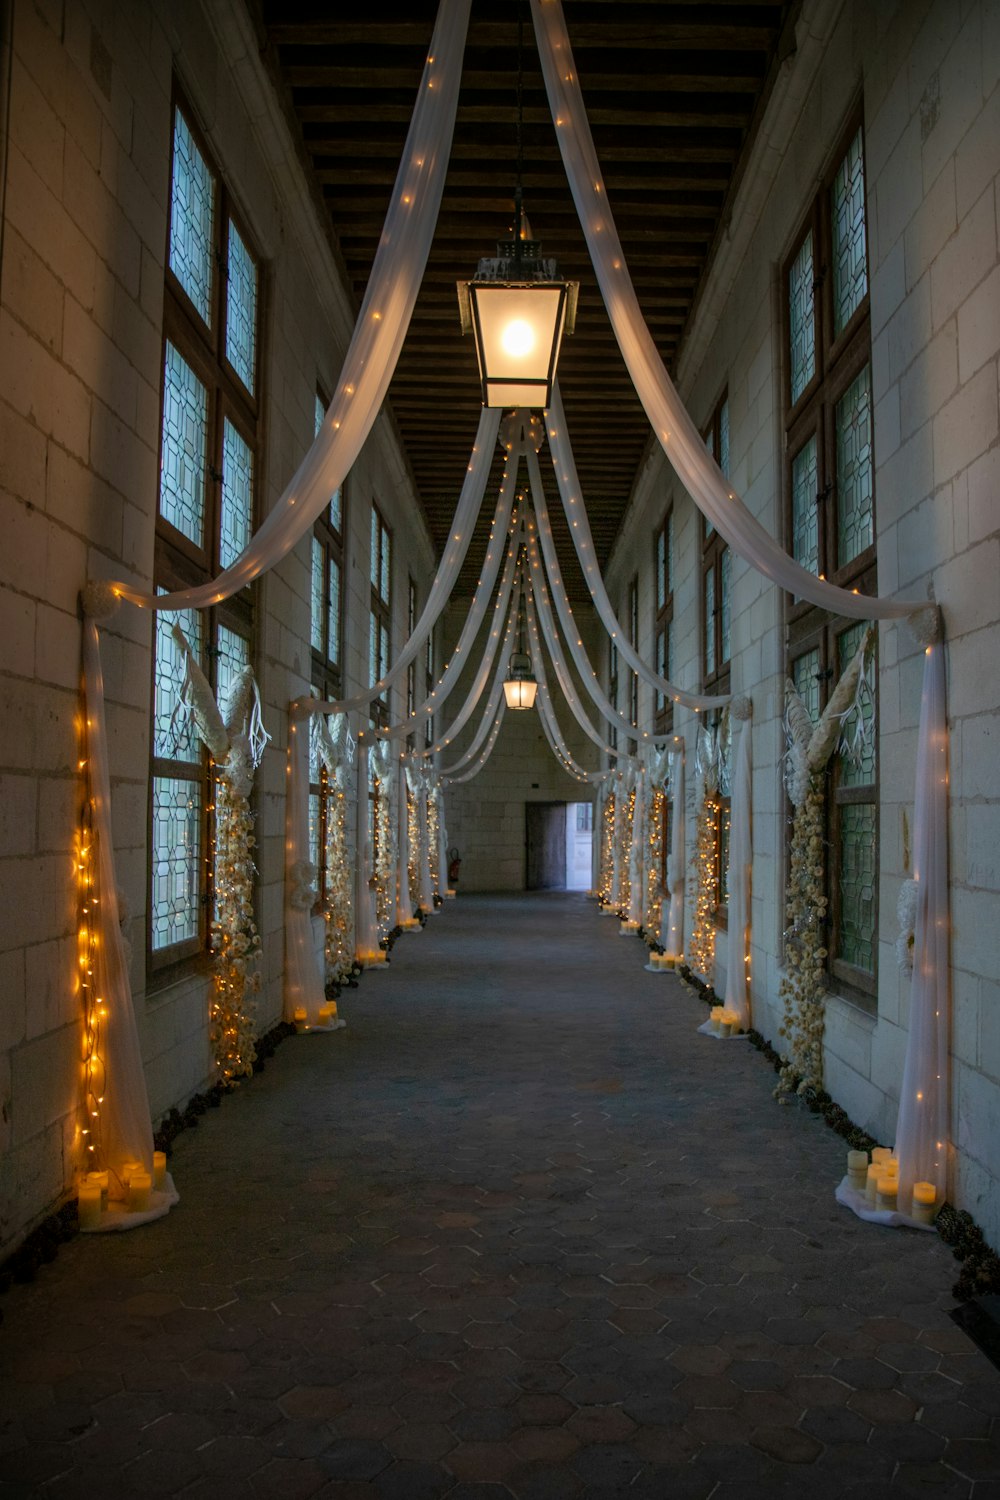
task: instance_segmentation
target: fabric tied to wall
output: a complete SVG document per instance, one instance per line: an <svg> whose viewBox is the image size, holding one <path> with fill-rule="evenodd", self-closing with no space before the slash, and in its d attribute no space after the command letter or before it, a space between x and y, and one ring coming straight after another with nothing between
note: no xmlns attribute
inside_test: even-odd
<svg viewBox="0 0 1000 1500"><path fill-rule="evenodd" d="M868 597L831 585L802 567L775 541L738 496L713 459L671 381L640 310L615 225L591 133L560 0L531 0L531 9L546 90L562 158L601 293L620 348L636 390L663 451L695 503L737 555L788 592L840 615L863 619L905 616L921 608L921 602ZM570 521L583 520L583 499L564 457L565 421L557 392L547 417L553 458ZM609 613L592 544L586 553L585 576L605 625ZM667 691L627 644L627 633L619 634L619 648L625 661L661 691ZM681 695L675 700L697 706L691 695ZM580 551L580 538L571 523L571 532Z"/></svg>
<svg viewBox="0 0 1000 1500"><path fill-rule="evenodd" d="M728 895L727 974L724 1005L738 1014L740 1031L750 1026L749 965L749 933L752 854L751 825L752 767L751 721L749 716L742 720L731 772Z"/></svg>
<svg viewBox="0 0 1000 1500"><path fill-rule="evenodd" d="M325 1002L324 981L314 944L312 911L317 897L316 882L318 871L308 858L309 739L310 720L290 713L288 728L286 816L285 933L285 966L283 996L283 1019L293 1023L297 1009L305 1009L309 1026L317 1024L319 1007Z"/></svg>
<svg viewBox="0 0 1000 1500"><path fill-rule="evenodd" d="M939 1205L947 1195L949 1155L949 1113L950 929L948 891L948 737L943 644L936 642L926 647L918 743L913 855L916 896L909 1027L894 1151L899 1161L899 1205L909 1204L915 1180L934 1183Z"/></svg>
<svg viewBox="0 0 1000 1500"><path fill-rule="evenodd" d="M672 844L667 869L667 882L669 901L667 924L661 932L661 944L667 956L678 962L682 960L684 952L685 831L686 814L685 803L685 767L683 750L672 752Z"/></svg>
<svg viewBox="0 0 1000 1500"><path fill-rule="evenodd" d="M441 0L396 180L366 291L333 398L318 436L283 493L236 562L209 583L157 596L121 582L115 585L117 592L137 605L157 609L205 608L234 595L284 557L310 528L350 471L383 405L408 327L435 231L451 147L471 0Z"/></svg>
<svg viewBox="0 0 1000 1500"><path fill-rule="evenodd" d="M114 862L107 732L98 625L94 619L85 617L83 629L83 655L86 707L86 752L93 839L96 844L96 944L94 948L91 982L103 1003L101 1020L103 1072L98 1099L99 1120L89 1120L97 1165L86 1162L87 1170L109 1170L109 1196L123 1199L122 1168L126 1161L139 1160L150 1174L153 1168L153 1137L145 1075L121 927Z"/></svg>

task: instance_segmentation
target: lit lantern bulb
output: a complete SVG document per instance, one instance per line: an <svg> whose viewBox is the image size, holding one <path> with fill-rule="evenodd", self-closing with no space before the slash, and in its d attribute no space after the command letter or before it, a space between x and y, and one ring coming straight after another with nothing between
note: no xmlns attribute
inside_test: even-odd
<svg viewBox="0 0 1000 1500"><path fill-rule="evenodd" d="M501 344L504 352L514 358L522 358L531 353L535 346L536 340L534 331L529 323L523 319L514 319L505 328L501 337Z"/></svg>

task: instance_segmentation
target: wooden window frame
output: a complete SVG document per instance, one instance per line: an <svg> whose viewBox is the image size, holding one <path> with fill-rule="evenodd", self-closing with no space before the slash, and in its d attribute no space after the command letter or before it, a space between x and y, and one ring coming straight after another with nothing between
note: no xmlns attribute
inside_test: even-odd
<svg viewBox="0 0 1000 1500"><path fill-rule="evenodd" d="M834 335L831 194L838 170L860 129L866 186L866 244L870 242L867 194L867 164L863 113L859 99L838 138L818 190L803 215L782 268L781 348L784 421L784 521L788 550L792 547L793 525L792 465L813 433L817 444L818 572L831 583L867 594L877 594L877 499L872 471L873 539L871 545L841 567L837 562L836 406L846 390L871 359L870 286L841 332ZM824 889L828 899L826 923L829 981L835 993L873 1014L877 1011L878 963L879 770L876 733L874 780L858 788L840 785L840 756L833 755L825 771L827 785ZM874 804L876 837L874 900L873 969L870 974L840 958L840 807L861 802ZM857 623L785 593L787 675L792 676L795 661L813 649L819 653L819 707L822 711L838 678L838 638ZM791 402L789 272L809 231L813 233L815 371L795 402Z"/></svg>
<svg viewBox="0 0 1000 1500"><path fill-rule="evenodd" d="M617 645L613 639L609 639L609 656L608 697L612 707L617 710L618 706L619 676L618 674L619 656ZM618 728L614 723L608 723L608 741L613 750L618 748Z"/></svg>
<svg viewBox="0 0 1000 1500"><path fill-rule="evenodd" d="M673 520L673 506L669 505L653 535L652 551L654 574L653 609L654 639L654 662L660 662L659 639L664 638L663 670L660 675L669 676L670 656L670 640L673 629L674 608L670 537ZM654 732L658 734L671 732L674 721L674 702L669 696L654 693ZM663 545L662 573L659 561L659 549L661 536ZM658 604L661 593L663 602Z"/></svg>
<svg viewBox="0 0 1000 1500"><path fill-rule="evenodd" d="M638 572L636 572L629 583L627 598L628 622L628 639L633 651L638 652L639 618L639 587ZM639 674L635 671L628 669L629 717L638 740L639 730Z"/></svg>
<svg viewBox="0 0 1000 1500"><path fill-rule="evenodd" d="M370 526L370 537L373 529L377 542L377 562L369 558L370 598L370 613L369 632L375 627L379 632L376 650L376 664L380 668L376 681L388 671L392 655L392 562L393 556L392 533L377 502L373 497L371 503L374 526ZM381 728L389 723L389 704L377 697L370 704L369 713L372 723ZM388 598L381 595L381 581L386 547L388 551ZM387 646L386 659L381 661L381 643L383 630ZM369 664L370 660L371 635L369 635ZM376 586L375 577L380 581Z"/></svg>
<svg viewBox="0 0 1000 1500"><path fill-rule="evenodd" d="M164 263L164 304L160 370L159 439L162 454L166 352L169 343L206 388L206 435L203 545L194 542L157 511L154 538L154 587L175 591L210 580L221 571L223 443L227 418L249 448L253 462L253 491L249 529L255 528L264 461L261 425L261 372L265 368L266 282L261 255L226 185L225 178L182 92L175 86L171 97L169 171L172 196L175 117L179 111L213 177L215 194L212 292L208 322L202 319L169 262L172 198L168 206ZM149 790L147 801L147 891L149 895L145 937L147 985L161 987L190 972L205 969L209 960L212 908L212 834L213 778L207 752L202 750L197 774L191 775L195 762L180 763L156 756L151 742ZM202 871L198 938L154 950L152 887L154 853L154 780L162 777L198 781L202 788ZM234 224L257 269L254 392L249 391L226 356L225 293L230 223ZM246 640L251 663L256 656L254 588L252 584L237 595L201 612L204 625L201 664L214 692L218 687L218 633L221 625ZM150 699L150 723L155 703L156 642L154 631Z"/></svg>
<svg viewBox="0 0 1000 1500"><path fill-rule="evenodd" d="M731 571L732 555L722 537L702 515L700 524L702 540L699 599L700 651L703 687L706 692L723 694L730 692L731 656L722 656L722 619L724 555L729 554ZM728 389L724 389L716 403L709 422L702 434L710 453L719 461L721 452L721 431L723 410L728 413ZM709 574L713 576L713 644L712 661L708 661L708 620L706 602L706 585ZM730 626L732 601L730 597Z"/></svg>
<svg viewBox="0 0 1000 1500"><path fill-rule="evenodd" d="M344 567L347 508L346 486L340 486L340 530L332 524L329 501L313 525L312 537L323 548L323 618L322 631L324 650L311 645L311 683L322 699L331 700L341 698L343 689L343 672L346 580ZM330 651L329 626L331 565L338 567L340 580L337 627L339 654ZM326 408L329 404L322 387L317 387L316 398ZM310 572L310 602L311 598L311 576ZM312 634L310 621L310 643Z"/></svg>

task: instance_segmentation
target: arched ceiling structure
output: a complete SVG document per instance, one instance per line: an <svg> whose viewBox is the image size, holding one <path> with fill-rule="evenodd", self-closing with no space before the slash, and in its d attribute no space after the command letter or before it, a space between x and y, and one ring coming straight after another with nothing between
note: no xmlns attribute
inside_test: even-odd
<svg viewBox="0 0 1000 1500"><path fill-rule="evenodd" d="M672 371L751 141L781 60L792 47L799 0L771 3L725 0L564 0L564 10L607 189L641 306L667 367ZM515 182L518 55L518 0L474 0L452 153L435 241L389 399L436 545L443 548L478 420L479 390L474 342L460 333L455 287L511 228ZM247 0L284 96L358 301L370 272L436 13L436 0L371 0L349 7L322 0ZM647 446L650 433L601 302L561 162L541 77L527 3L523 4L523 184L532 231L568 278L581 282L576 335L564 341L559 373L565 409L600 563L606 563ZM564 524L556 537L568 586L576 598L586 597ZM488 505L458 588L471 593L485 545Z"/></svg>

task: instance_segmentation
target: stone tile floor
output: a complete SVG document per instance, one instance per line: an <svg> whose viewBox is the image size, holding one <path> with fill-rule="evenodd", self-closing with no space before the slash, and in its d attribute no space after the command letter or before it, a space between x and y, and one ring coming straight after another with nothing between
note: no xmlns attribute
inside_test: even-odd
<svg viewBox="0 0 1000 1500"><path fill-rule="evenodd" d="M183 1201L167 1219L129 1235L78 1238L31 1284L8 1294L0 1337L0 1497L340 1497L344 1500L611 1500L748 1500L752 1497L1000 1497L1000 1375L947 1317L955 1263L936 1236L866 1227L833 1202L844 1146L816 1117L772 1101L773 1074L746 1043L719 1045L695 1033L705 1011L673 978L644 973L641 949L581 896L463 897L398 946L391 966L343 1000L347 1032L288 1040L263 1075L178 1140L172 1167Z"/></svg>

